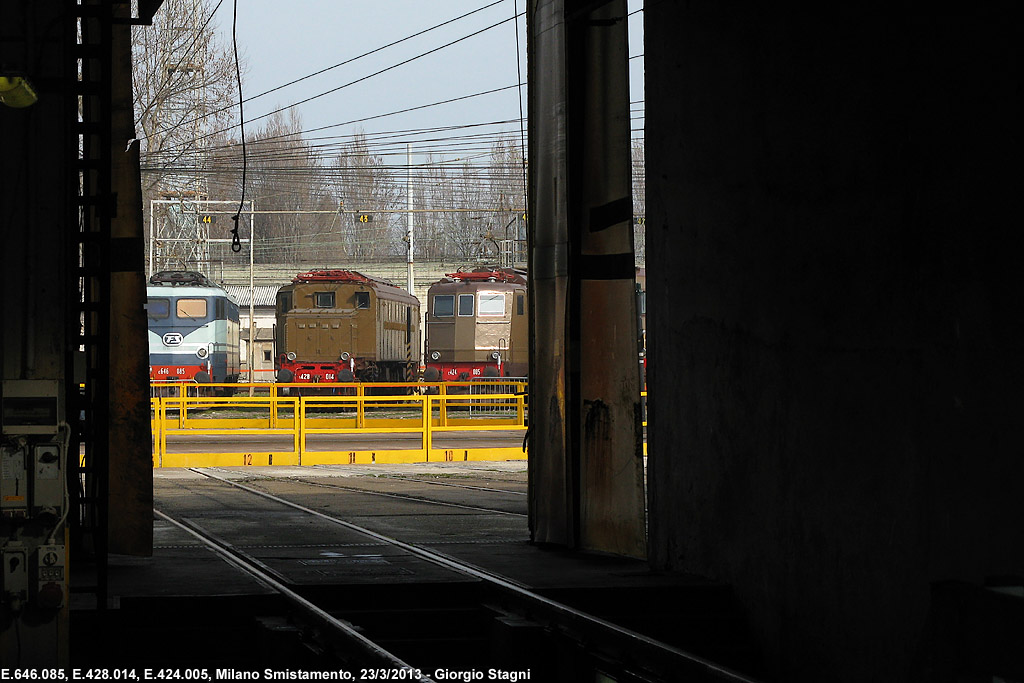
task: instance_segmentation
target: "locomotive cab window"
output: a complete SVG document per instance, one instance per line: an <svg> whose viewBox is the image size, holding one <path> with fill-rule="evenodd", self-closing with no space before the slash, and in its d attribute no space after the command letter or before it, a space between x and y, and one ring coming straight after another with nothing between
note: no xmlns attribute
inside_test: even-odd
<svg viewBox="0 0 1024 683"><path fill-rule="evenodd" d="M434 297L433 306L433 315L436 317L450 317L454 315L454 295L438 295Z"/></svg>
<svg viewBox="0 0 1024 683"><path fill-rule="evenodd" d="M517 298L517 315L524 315L524 295L517 295L516 300Z"/></svg>
<svg viewBox="0 0 1024 683"><path fill-rule="evenodd" d="M505 297L503 293L499 292L481 292L479 295L479 301L478 316L505 316Z"/></svg>
<svg viewBox="0 0 1024 683"><path fill-rule="evenodd" d="M215 316L217 320L227 320L227 311L226 300L222 298L215 299Z"/></svg>
<svg viewBox="0 0 1024 683"><path fill-rule="evenodd" d="M458 294L458 316L472 316L474 313L474 298L473 294Z"/></svg>
<svg viewBox="0 0 1024 683"><path fill-rule="evenodd" d="M195 298L183 298L177 300L176 311L176 316L180 319L205 319L208 314L208 304L205 299Z"/></svg>
<svg viewBox="0 0 1024 683"><path fill-rule="evenodd" d="M150 298L147 302L147 314L149 318L156 319L164 319L169 317L170 313L170 304L169 299L157 298Z"/></svg>
<svg viewBox="0 0 1024 683"><path fill-rule="evenodd" d="M322 308L333 308L335 304L335 292L315 292L314 296L315 306Z"/></svg>
<svg viewBox="0 0 1024 683"><path fill-rule="evenodd" d="M355 292L355 309L368 309L370 306L370 292Z"/></svg>
<svg viewBox="0 0 1024 683"><path fill-rule="evenodd" d="M291 292L279 292L277 296L277 310L278 314L288 312L291 308Z"/></svg>

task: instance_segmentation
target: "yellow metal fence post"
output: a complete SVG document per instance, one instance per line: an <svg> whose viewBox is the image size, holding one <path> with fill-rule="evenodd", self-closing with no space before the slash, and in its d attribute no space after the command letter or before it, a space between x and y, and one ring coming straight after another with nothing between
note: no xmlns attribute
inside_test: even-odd
<svg viewBox="0 0 1024 683"><path fill-rule="evenodd" d="M272 383L270 386L270 418L269 427L275 430L278 426L278 397L276 383Z"/></svg>
<svg viewBox="0 0 1024 683"><path fill-rule="evenodd" d="M162 396L159 400L160 404L160 408L161 426L160 435L159 454L160 466L163 467L163 462L167 449L167 414L166 416L167 406L166 399Z"/></svg>
<svg viewBox="0 0 1024 683"><path fill-rule="evenodd" d="M363 385L359 384L357 388L357 428L361 429L365 427L365 390Z"/></svg>
<svg viewBox="0 0 1024 683"><path fill-rule="evenodd" d="M447 394L447 385L443 383L440 386L440 390L438 396L439 422L439 426L443 427L447 425L446 412L447 404L446 400Z"/></svg>
<svg viewBox="0 0 1024 683"><path fill-rule="evenodd" d="M178 385L178 396L180 400L178 412L178 429L184 429L185 427L186 411L185 404L187 396L187 390L184 384L180 383Z"/></svg>
<svg viewBox="0 0 1024 683"><path fill-rule="evenodd" d="M298 401L295 405L295 425L298 442L297 444L298 456L298 463L301 467L306 445L305 422L305 397L299 395Z"/></svg>
<svg viewBox="0 0 1024 683"><path fill-rule="evenodd" d="M160 412L161 406L159 397L151 398L151 408L153 416L153 425L154 429L153 440L153 452L154 468L160 467L162 463L162 459L160 453L160 436L163 431Z"/></svg>
<svg viewBox="0 0 1024 683"><path fill-rule="evenodd" d="M423 435L424 457L424 462L429 462L430 454L432 446L432 409L433 397L429 394L425 394L420 397L423 401Z"/></svg>

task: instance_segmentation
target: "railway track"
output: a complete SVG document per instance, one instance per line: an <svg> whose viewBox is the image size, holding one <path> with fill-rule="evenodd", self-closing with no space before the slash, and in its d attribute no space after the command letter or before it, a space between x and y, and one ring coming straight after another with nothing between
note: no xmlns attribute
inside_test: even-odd
<svg viewBox="0 0 1024 683"><path fill-rule="evenodd" d="M754 680L706 659L545 596L516 581L459 560L418 543L410 543L208 471L195 470L222 489L206 494L231 507L242 508L259 496L260 505L287 509L288 524L300 524L305 519L337 529L347 543L374 547L376 553L401 554L450 577L438 583L437 600L424 599L422 590L416 593L416 601L397 584L389 587L396 595L406 595L406 602L390 600L386 605L360 595L360 591L296 585L233 539L222 527L214 533L201 520L158 510L158 517L189 534L232 565L279 594L289 607L289 634L301 642L309 656L306 666L328 670L341 667L360 678L360 672L387 672L377 680L645 681L651 683L675 681L744 683ZM353 486L330 486L355 495L385 495ZM437 505L446 503L403 495L410 505ZM461 506L478 513L501 514L500 510ZM289 479L291 483L316 486L320 483Z"/></svg>
<svg viewBox="0 0 1024 683"><path fill-rule="evenodd" d="M345 491L373 496L403 500L471 511L513 516L524 518L528 516L525 510L525 500L516 500L516 507L523 506L523 512L494 507L471 505L436 499L425 495L414 495L376 490L362 486L336 484L299 477L289 476L287 481L315 487ZM500 489L463 485L412 478L385 478L398 481L443 486L450 488L505 494L525 498L525 493ZM203 469L189 468L193 472L214 478L218 478ZM270 481L277 479L273 477L253 477L257 480ZM371 482L376 483L381 480L375 479Z"/></svg>
<svg viewBox="0 0 1024 683"><path fill-rule="evenodd" d="M475 486L464 484L460 484L444 481L446 482L418 478L401 476L402 477L390 477L402 481L420 483L431 485L458 488L469 490L481 491L499 493L521 496L526 496L527 492L480 486Z"/></svg>

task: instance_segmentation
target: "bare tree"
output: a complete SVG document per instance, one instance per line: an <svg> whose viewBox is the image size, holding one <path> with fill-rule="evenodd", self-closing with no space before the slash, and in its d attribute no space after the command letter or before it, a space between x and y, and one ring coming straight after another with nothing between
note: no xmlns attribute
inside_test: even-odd
<svg viewBox="0 0 1024 683"><path fill-rule="evenodd" d="M171 196L186 200L207 198L208 152L213 145L226 141L221 132L233 122L238 98L234 54L217 40L216 26L212 19L214 9L212 0L166 0L150 26L133 27L133 72L136 133L141 145L144 217L148 238L151 200ZM184 234L189 231L189 222L198 221L194 204L191 209L182 205L185 211L160 213L158 235L168 228ZM167 220L178 225L164 225Z"/></svg>
<svg viewBox="0 0 1024 683"><path fill-rule="evenodd" d="M468 207L479 206L484 193L480 183L479 170L466 163L456 169L451 168L431 154L422 166L417 181L417 186L420 190L414 201L417 208L423 209L425 213L417 214L417 249L423 258L453 258L466 261L477 254L482 236L487 226L481 223L482 214L474 214L464 210Z"/></svg>
<svg viewBox="0 0 1024 683"><path fill-rule="evenodd" d="M631 149L632 169L632 184L634 227L634 246L636 257L640 263L645 263L645 227L646 219L645 184L645 172L644 141L641 137L632 141Z"/></svg>
<svg viewBox="0 0 1024 683"><path fill-rule="evenodd" d="M288 261L297 262L328 259L331 253L329 231L338 221L337 206L325 177L321 160L309 143L304 140L300 114L293 108L285 114L277 111L248 141L248 181L247 194L261 210L284 212L257 216L256 224L260 242L257 249L257 261ZM335 209L331 215L307 213Z"/></svg>
<svg viewBox="0 0 1024 683"><path fill-rule="evenodd" d="M229 105L238 99L234 54L218 42L212 18L213 0L166 0L154 19L153 25L133 27L133 69L136 128L142 145L141 151L149 166L156 166L147 179L149 188L166 181L168 185L181 184L183 177L155 172L160 167L181 169L180 161L193 157L204 148L201 137L232 123L236 107ZM186 174L198 179L200 168L185 168Z"/></svg>
<svg viewBox="0 0 1024 683"><path fill-rule="evenodd" d="M491 232L492 237L502 243L502 253L506 262L502 264L510 266L515 262L525 261L526 248L526 225L523 220L526 204L526 178L523 148L520 140L511 135L500 137L492 146L489 173L490 200L494 208L502 211L494 215L494 222Z"/></svg>
<svg viewBox="0 0 1024 683"><path fill-rule="evenodd" d="M394 213L380 213L380 211L403 208L400 204L402 193L392 171L387 167L382 156L371 153L364 133L360 132L347 144L343 146L330 169L333 179L334 192L339 202L348 213L342 215L342 240L337 253L340 258L378 258L403 255L405 251L403 217ZM363 223L357 219L363 214L370 219Z"/></svg>

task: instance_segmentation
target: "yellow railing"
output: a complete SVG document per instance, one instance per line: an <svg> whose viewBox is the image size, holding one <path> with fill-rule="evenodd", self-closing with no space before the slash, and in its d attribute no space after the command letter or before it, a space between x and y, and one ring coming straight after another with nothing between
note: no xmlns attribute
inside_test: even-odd
<svg viewBox="0 0 1024 683"><path fill-rule="evenodd" d="M502 384L515 390L509 393L470 394L473 382L438 384L377 383L373 384L311 384L195 385L154 386L152 403L153 467L348 464L473 460L520 459L527 457L515 434L525 432L527 412L525 383ZM451 443L439 448L435 441L438 434L465 432L512 432L504 435L505 444L453 448ZM215 396L222 389L235 395ZM300 388L303 394L314 392L322 395L298 395Z"/></svg>

